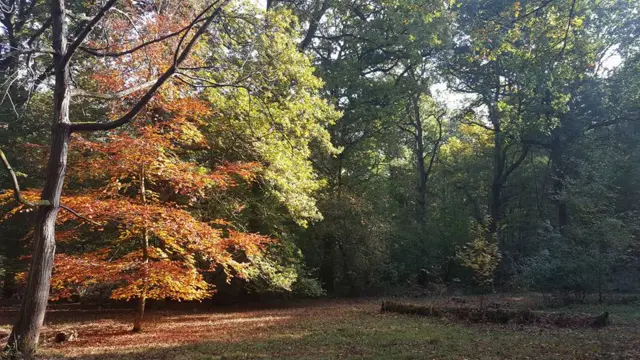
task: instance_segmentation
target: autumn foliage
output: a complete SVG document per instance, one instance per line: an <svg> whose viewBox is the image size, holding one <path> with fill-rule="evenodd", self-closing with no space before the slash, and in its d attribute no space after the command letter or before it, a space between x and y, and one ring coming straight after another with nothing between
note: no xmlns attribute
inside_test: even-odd
<svg viewBox="0 0 640 360"><path fill-rule="evenodd" d="M52 284L54 298L67 298L94 284L110 284L113 289L111 298L128 300L142 296L153 299L199 300L212 295L214 289L203 278L202 273L222 268L229 279L235 276L243 277L246 264L237 259L260 253L266 244L274 240L264 236L239 232L229 228L229 223L222 219L200 219L189 211L207 193L225 190L238 184L254 180L261 167L256 163L227 163L209 170L200 164L182 159L179 153L181 142L194 143L199 137L195 123L181 112L175 109L165 121L146 121L131 129L94 140L80 138L76 139L78 170L71 175L74 180L85 184L89 190L64 196L63 203L92 221L85 221L67 212L61 212L58 219L59 229L57 236L61 249L72 249L71 253L57 254ZM91 247L90 251L79 250L77 242L84 242L83 247ZM142 239L148 237L149 242L145 251ZM26 197L37 197L35 192L25 192ZM86 239L98 238L88 245ZM3 195L4 200L10 200L8 193ZM18 206L9 215L21 210ZM195 101L183 101L186 106ZM201 140L198 146L206 146Z"/></svg>
<svg viewBox="0 0 640 360"><path fill-rule="evenodd" d="M77 143L77 171L71 176L78 182L102 184L87 191L64 198L67 205L102 226L89 223L78 225L78 219L70 214L60 214L60 229L71 228L58 238L72 242L80 237L99 232L105 241L93 251L57 256L52 287L57 297L69 297L73 290L92 283L109 283L113 285L112 298L127 300L143 296L154 299L198 300L210 296L213 289L203 279L202 272L223 268L229 278L243 275L244 264L237 258L260 252L270 239L263 236L238 232L219 225L226 223L218 219L200 219L188 210L209 192L221 191L237 185L239 181L252 181L261 167L256 163L227 163L210 169L196 162L183 159L182 147L192 146L207 147L197 129L197 117L208 113L200 102L191 99L174 102L169 106L146 112L147 118L133 128L98 139L78 138ZM165 121L153 116L162 110ZM193 116L186 116L190 110L196 110Z"/></svg>
<svg viewBox="0 0 640 360"><path fill-rule="evenodd" d="M23 299L31 299L38 311L22 310L17 324L30 323L25 332L17 325L10 342L28 338L20 348L35 349L50 286L52 299L96 296L136 302L138 309L133 331L140 330L146 299L200 300L212 296L221 282L243 277L246 291L310 291L315 294L323 292L314 281L295 287L307 274L300 251L290 236L295 226L307 226L309 220L321 220L314 195L325 183L312 168L312 147L330 156L339 150L332 146L326 127L340 115L319 95L323 84L315 75L309 59L296 46L297 24L290 12L262 12L255 4L228 0L213 3L108 1L67 50L56 49L55 55L67 53L52 67L67 80L54 82L54 91L35 91L30 107L36 115L28 126L40 127L53 99L57 122L70 126L51 132L62 139L46 145L49 138L27 130L29 141L15 139L20 147L32 141L34 146L23 159L17 150L10 156L21 176L30 178L19 185L9 163L2 161L11 176L21 206L3 212L2 220L19 212L37 211L36 228L23 242L34 239L35 248L44 245L47 251L33 250L28 278L23 265L13 266L9 278L20 272L27 292ZM54 21L54 46L64 37L66 20L75 26L76 16L66 14L62 1L62 18ZM38 176L42 156L50 157L44 179ZM16 263L26 261L20 246L11 246L18 250L10 258ZM13 204L9 192L0 194L0 205ZM10 225L25 220L15 216ZM85 11L74 6L70 13ZM42 186L43 192L28 190Z"/></svg>
<svg viewBox="0 0 640 360"><path fill-rule="evenodd" d="M71 188L84 190L68 190L61 202L86 219L79 218L70 212L59 212L57 238L60 252L56 255L52 283L52 299L69 298L96 285L109 287L111 299L153 299L200 300L211 296L215 290L202 274L223 270L227 279L246 276L247 258L261 253L272 238L235 230L230 222L197 211L200 203L206 196L256 180L262 167L258 162L225 162L218 159L202 159L199 153L208 148L207 140L201 131L207 117L212 116L211 104L201 99L188 85L177 80L162 89L132 125L107 135L74 135L70 174ZM86 77L87 86L102 93L116 93L126 88L129 81L149 81L171 61L172 49L181 38L176 37L169 41L152 44L133 55L96 61L96 71ZM87 51L118 52L131 47L129 31L135 31L140 41L178 31L188 22L190 9L186 7L167 18L149 19L144 28L131 28L126 19L115 16L108 19L104 26L111 30L103 41L93 41L87 45ZM114 119L129 107L128 100L136 98L138 92L134 91L115 101L103 102L99 110ZM13 209L6 216L28 210L20 206ZM25 191L24 195L35 199L39 195L34 191ZM1 194L3 203L10 201L9 193ZM196 65L199 57L193 56L189 65Z"/></svg>

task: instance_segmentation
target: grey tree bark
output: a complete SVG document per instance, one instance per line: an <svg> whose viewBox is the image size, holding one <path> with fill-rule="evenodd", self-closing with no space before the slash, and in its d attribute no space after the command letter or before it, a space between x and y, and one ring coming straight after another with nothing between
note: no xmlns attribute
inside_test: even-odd
<svg viewBox="0 0 640 360"><path fill-rule="evenodd" d="M49 294L50 282L55 251L55 224L60 205L60 200L67 164L69 141L71 136L69 114L69 71L68 62L64 59L67 48L65 16L65 5L64 0L52 0L51 7L55 76L55 82L53 98L53 117L52 122L50 155L46 173L46 178L41 198L50 204L38 207L34 235L34 247L30 266L27 286L16 322L10 335L7 345L9 349L14 349L27 356L31 356L36 351L41 329L43 323Z"/></svg>

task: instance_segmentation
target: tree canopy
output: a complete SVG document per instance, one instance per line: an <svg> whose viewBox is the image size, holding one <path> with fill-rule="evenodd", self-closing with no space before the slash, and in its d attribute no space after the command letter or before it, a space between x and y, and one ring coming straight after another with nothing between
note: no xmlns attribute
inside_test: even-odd
<svg viewBox="0 0 640 360"><path fill-rule="evenodd" d="M0 3L0 153L5 171L0 173L0 264L3 296L23 299L9 344L27 355L35 351L48 300L135 300L138 309L133 330L141 330L146 300L200 301L221 296L278 295L365 295L449 286L481 291L492 289L526 289L578 300L591 293L640 290L640 251L638 237L640 102L640 4L631 0L457 0L269 0L263 5L241 0L194 1L101 1L25 0Z"/></svg>

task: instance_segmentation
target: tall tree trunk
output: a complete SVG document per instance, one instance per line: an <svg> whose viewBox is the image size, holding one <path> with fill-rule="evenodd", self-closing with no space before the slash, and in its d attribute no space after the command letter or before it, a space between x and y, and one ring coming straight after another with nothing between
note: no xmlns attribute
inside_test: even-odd
<svg viewBox="0 0 640 360"><path fill-rule="evenodd" d="M489 219L488 230L490 237L497 236L499 223L501 219L501 197L502 185L498 182L495 179L492 183L490 197L490 212L489 214L491 218Z"/></svg>
<svg viewBox="0 0 640 360"><path fill-rule="evenodd" d="M322 249L322 258L319 269L319 278L324 289L330 294L334 292L335 288L337 245L337 239L334 230L332 233L324 232L321 239ZM342 189L344 185L342 176L344 156L344 152L337 154L335 176L335 186L332 190L333 200L342 207ZM335 210L324 216L331 216L335 222L338 218ZM338 138L332 134L332 139Z"/></svg>
<svg viewBox="0 0 640 360"><path fill-rule="evenodd" d="M330 294L335 291L335 267L336 245L336 241L333 234L326 234L323 239L323 257L320 268L320 279L323 286L326 291Z"/></svg>
<svg viewBox="0 0 640 360"><path fill-rule="evenodd" d="M566 182L566 172L565 165L562 158L563 149L559 139L553 139L550 154L550 159L552 164L553 182L553 190L554 202L556 203L557 225L557 229L563 236L567 235L567 228L569 221L569 213L568 206L564 197L564 194Z"/></svg>
<svg viewBox="0 0 640 360"><path fill-rule="evenodd" d="M149 240L147 225L143 225L141 246L143 255L143 267L145 272L143 281L144 283L143 290L138 299L134 324L132 331L134 332L138 332L142 331L142 323L144 316L146 301L147 284L146 273L149 260L149 252L148 254ZM147 204L145 183L146 179L145 168L144 163L141 167L140 188L141 198L143 205Z"/></svg>
<svg viewBox="0 0 640 360"><path fill-rule="evenodd" d="M502 197L504 162L503 155L504 135L501 130L501 125L497 109L495 104L490 104L489 108L490 116L494 131L493 168L493 175L490 192L489 205L489 213L490 217L488 227L488 233L486 237L498 239L499 235L498 230L501 218L502 204Z"/></svg>
<svg viewBox="0 0 640 360"><path fill-rule="evenodd" d="M16 322L13 328L7 344L7 348L19 351L26 356L30 356L36 351L40 333L43 323L49 294L50 282L55 251L55 223L60 204L60 200L67 163L68 147L70 138L69 101L69 70L63 59L67 49L64 0L51 0L51 7L55 76L55 83L53 97L53 113L51 139L51 146L45 182L41 198L48 201L51 205L38 207L34 235L34 249L29 271L27 286Z"/></svg>
<svg viewBox="0 0 640 360"><path fill-rule="evenodd" d="M425 228L427 220L427 186L428 172L425 163L425 155L426 151L424 142L423 129L423 125L421 117L420 108L419 95L418 95L412 99L415 134L415 150L414 148L418 179L418 197L417 201L418 207L418 216L417 216L419 223L423 231L427 230Z"/></svg>

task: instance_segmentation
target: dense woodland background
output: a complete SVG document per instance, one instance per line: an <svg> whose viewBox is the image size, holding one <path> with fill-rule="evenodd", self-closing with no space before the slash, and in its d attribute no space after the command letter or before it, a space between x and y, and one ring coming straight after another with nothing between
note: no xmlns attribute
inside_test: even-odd
<svg viewBox="0 0 640 360"><path fill-rule="evenodd" d="M210 26L178 73L160 89L135 122L110 132L73 134L62 202L82 217L64 211L58 216L52 298L61 301L246 299L255 296L375 295L412 292L438 294L449 288L464 291L533 290L555 299L581 301L588 295L640 291L640 247L638 221L640 190L640 4L632 0L462 0L458 1L404 0L272 0L260 5L233 0ZM165 69L183 28L203 5L200 1L120 1L94 30L71 63L72 123L117 118L132 105L146 84ZM2 1L0 9L2 98L0 121L0 147L16 173L26 199L38 199L49 149L52 93L50 79L31 76L47 72L51 55L46 1ZM35 211L15 201L9 172L0 172L0 265L3 299L19 299L24 285ZM100 1L67 1L70 35L82 28ZM138 43L163 38L134 51L126 52Z"/></svg>

